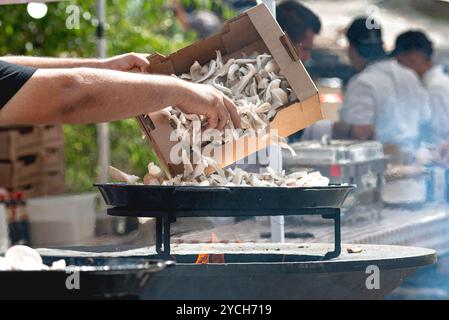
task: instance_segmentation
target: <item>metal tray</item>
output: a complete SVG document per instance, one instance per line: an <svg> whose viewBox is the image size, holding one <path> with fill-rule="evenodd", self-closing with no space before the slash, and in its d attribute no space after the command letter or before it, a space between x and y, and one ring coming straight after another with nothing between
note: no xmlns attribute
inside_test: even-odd
<svg viewBox="0 0 449 320"><path fill-rule="evenodd" d="M353 185L303 188L265 187L203 187L131 185L116 183L96 184L100 191L107 205L119 208L142 210L142 216L157 216L157 212L164 213L174 213L178 216L194 216L237 216L243 214L266 215L267 211L285 215L294 214L301 208L340 208L348 195L354 187Z"/></svg>
<svg viewBox="0 0 449 320"><path fill-rule="evenodd" d="M382 144L376 141L359 142L353 141L331 140L328 145L318 141L312 141L298 142L291 145L292 148L296 151L297 155L293 157L289 152L284 152L285 158L284 162L288 165L296 165L300 164L305 165L319 165L342 164L366 162L377 160L385 159L385 157Z"/></svg>
<svg viewBox="0 0 449 320"><path fill-rule="evenodd" d="M65 270L57 271L0 271L0 299L96 299L119 298L136 298L154 274L162 270L174 262L165 262L161 260L152 260L145 258L90 258L68 257L48 257L42 257L45 264L50 265L53 261L64 259L68 265ZM76 272L79 276L79 289L67 289L66 282L73 284L73 279L66 280Z"/></svg>

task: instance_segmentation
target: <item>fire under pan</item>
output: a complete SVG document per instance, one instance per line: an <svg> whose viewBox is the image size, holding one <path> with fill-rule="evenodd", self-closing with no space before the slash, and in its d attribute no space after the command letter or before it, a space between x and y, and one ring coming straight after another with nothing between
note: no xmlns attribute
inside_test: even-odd
<svg viewBox="0 0 449 320"><path fill-rule="evenodd" d="M353 190L354 186L339 186L299 188L217 187L156 186L115 184L97 184L106 204L113 207L108 209L108 214L113 216L156 217L156 252L165 259L170 259L170 225L175 222L177 218L186 217L229 217L264 216L321 215L323 219L334 219L334 235L335 239L334 250L327 253L319 259L332 259L338 257L341 252L341 243L340 208L348 195Z"/></svg>

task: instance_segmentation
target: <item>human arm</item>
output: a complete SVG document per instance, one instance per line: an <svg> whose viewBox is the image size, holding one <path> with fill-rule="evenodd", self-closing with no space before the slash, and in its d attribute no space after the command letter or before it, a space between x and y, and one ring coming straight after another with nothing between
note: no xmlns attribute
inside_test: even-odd
<svg viewBox="0 0 449 320"><path fill-rule="evenodd" d="M371 89L369 85L356 79L350 83L346 92L344 103L340 112L340 121L334 124L333 129L333 139L372 140L376 138L375 125L375 106L376 102Z"/></svg>
<svg viewBox="0 0 449 320"><path fill-rule="evenodd" d="M0 57L0 60L19 65L37 68L42 68L46 69L53 68L78 68L83 67L101 69L108 69L120 71L135 71L146 72L150 62L145 58L149 55L132 53L125 54L104 59L63 58L36 57L22 56L10 56Z"/></svg>
<svg viewBox="0 0 449 320"><path fill-rule="evenodd" d="M222 129L225 125L229 115L237 127L241 125L234 104L229 99L210 86L194 84L168 76L135 74L108 70L102 70L87 68L76 68L72 69L38 69L25 84L6 104L0 111L0 124L78 124L104 122L122 119L153 112L168 106L176 106L186 113L203 115L208 119L209 127Z"/></svg>

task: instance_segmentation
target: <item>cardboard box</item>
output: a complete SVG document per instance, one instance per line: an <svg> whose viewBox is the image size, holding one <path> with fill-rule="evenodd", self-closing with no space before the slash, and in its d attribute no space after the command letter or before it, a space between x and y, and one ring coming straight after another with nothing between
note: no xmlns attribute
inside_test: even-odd
<svg viewBox="0 0 449 320"><path fill-rule="evenodd" d="M18 187L30 184L34 184L39 180L40 182L42 175L42 161L40 156L36 155L9 162L0 162L0 186L9 189L14 189Z"/></svg>
<svg viewBox="0 0 449 320"><path fill-rule="evenodd" d="M45 172L43 177L44 194L47 195L54 195L61 194L65 192L65 172L63 171L48 171L50 172Z"/></svg>
<svg viewBox="0 0 449 320"><path fill-rule="evenodd" d="M5 128L1 127L0 130L0 160L4 160L11 161L16 160L20 157L34 155L38 153L40 146L40 133L38 127L19 127Z"/></svg>
<svg viewBox="0 0 449 320"><path fill-rule="evenodd" d="M30 199L40 197L44 195L44 190L42 182L42 177L38 177L35 181L15 188L10 190L12 192L18 192L16 191L22 192L25 199Z"/></svg>
<svg viewBox="0 0 449 320"><path fill-rule="evenodd" d="M43 171L46 172L63 171L65 170L64 153L64 148L60 147L55 147L57 148L44 148L41 150L41 154L43 163Z"/></svg>
<svg viewBox="0 0 449 320"><path fill-rule="evenodd" d="M44 126L40 126L40 129L42 145L45 148L52 148L63 147L64 145L64 136L63 127L60 125L46 125Z"/></svg>
<svg viewBox="0 0 449 320"><path fill-rule="evenodd" d="M307 127L323 118L318 91L299 59L297 52L289 39L279 26L265 5L261 4L226 22L220 32L203 40L197 42L166 57L158 54L150 56L150 72L158 74L173 74L180 75L189 71L191 66L196 60L203 65L216 58L216 50L221 51L225 63L230 58L241 57L243 53L250 55L255 52L271 54L279 66L282 73L286 78L299 101L279 111L271 123L270 128L277 129L280 136L287 137ZM177 143L170 141L169 137L172 129L166 118L161 113L157 112L148 115L139 117L138 119L142 129L148 137L157 155L164 170L172 176L183 172L183 166L174 164L170 159L170 150ZM221 152L228 149L226 145L218 147L213 151L213 156L222 154L218 161L221 167L225 167L253 153L266 147L268 143L258 140L257 143L243 144L246 146L243 154ZM249 138L243 136L234 146L243 142Z"/></svg>

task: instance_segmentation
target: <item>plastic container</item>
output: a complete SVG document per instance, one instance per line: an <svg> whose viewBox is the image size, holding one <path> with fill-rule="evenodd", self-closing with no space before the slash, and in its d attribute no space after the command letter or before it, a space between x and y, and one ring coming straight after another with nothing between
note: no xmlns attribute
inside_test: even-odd
<svg viewBox="0 0 449 320"><path fill-rule="evenodd" d="M7 217L7 211L6 206L4 202L4 198L2 201L2 196L0 196L0 256L4 254L9 246L8 224Z"/></svg>
<svg viewBox="0 0 449 320"><path fill-rule="evenodd" d="M34 247L39 247L53 245L75 245L83 240L94 237L95 225L96 218L95 205L97 195L94 193L85 193L87 194L71 195L55 196L32 199L28 200L28 213L30 224L31 237Z"/></svg>

